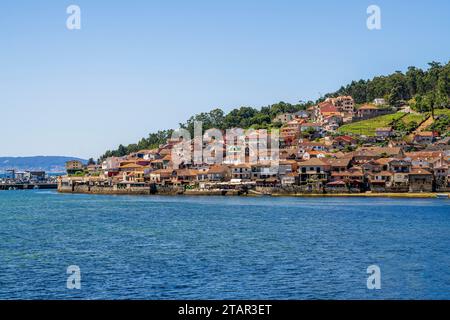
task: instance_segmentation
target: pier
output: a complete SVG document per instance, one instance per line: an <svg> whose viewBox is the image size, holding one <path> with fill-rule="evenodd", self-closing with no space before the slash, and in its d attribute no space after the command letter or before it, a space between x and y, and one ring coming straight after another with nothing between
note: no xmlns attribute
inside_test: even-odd
<svg viewBox="0 0 450 320"><path fill-rule="evenodd" d="M0 191L5 190L20 190L43 189L57 189L57 178L55 177L48 176L45 171L31 171L19 172L14 169L9 169L11 170L6 170L5 174L1 175L0 182Z"/></svg>

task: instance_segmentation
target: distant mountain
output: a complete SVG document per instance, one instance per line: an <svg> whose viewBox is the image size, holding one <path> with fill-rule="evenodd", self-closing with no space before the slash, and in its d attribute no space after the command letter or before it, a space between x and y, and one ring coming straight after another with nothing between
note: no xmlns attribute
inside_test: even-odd
<svg viewBox="0 0 450 320"><path fill-rule="evenodd" d="M59 173L65 171L65 165L66 161L73 160L79 160L86 164L87 160L77 158L73 157L55 156L35 156L31 157L0 157L0 173L10 169L14 169L18 171L35 170L42 170L51 173Z"/></svg>

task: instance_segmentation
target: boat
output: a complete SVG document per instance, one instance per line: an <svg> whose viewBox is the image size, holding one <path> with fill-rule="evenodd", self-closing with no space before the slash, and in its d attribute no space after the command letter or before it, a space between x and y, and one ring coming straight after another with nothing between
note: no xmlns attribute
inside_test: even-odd
<svg viewBox="0 0 450 320"><path fill-rule="evenodd" d="M436 198L441 199L449 199L449 195L447 194L436 194Z"/></svg>

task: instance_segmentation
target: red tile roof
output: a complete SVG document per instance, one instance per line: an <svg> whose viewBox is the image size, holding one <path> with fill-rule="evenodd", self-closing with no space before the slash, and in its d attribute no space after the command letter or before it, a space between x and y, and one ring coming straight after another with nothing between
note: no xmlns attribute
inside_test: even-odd
<svg viewBox="0 0 450 320"><path fill-rule="evenodd" d="M320 112L323 113L331 113L335 112L337 113L339 112L337 108L333 105L331 103L327 103L320 106Z"/></svg>

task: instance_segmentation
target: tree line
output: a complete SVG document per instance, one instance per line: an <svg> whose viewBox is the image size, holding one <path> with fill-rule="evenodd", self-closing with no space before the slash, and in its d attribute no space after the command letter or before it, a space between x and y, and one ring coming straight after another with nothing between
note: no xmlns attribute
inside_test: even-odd
<svg viewBox="0 0 450 320"><path fill-rule="evenodd" d="M203 130L207 130L213 128L221 129L234 128L239 128L270 129L274 127L281 127L281 123L272 123L273 118L282 113L293 113L301 110L305 110L316 103L312 101L305 102L301 101L297 104L293 104L282 102L258 109L251 107L244 106L233 110L226 114L222 109L218 108L214 109L209 112L202 112L191 117L184 123L179 124L180 128L188 130L193 137L194 129L194 123L201 121ZM155 133L151 133L147 138L142 138L137 144L131 144L127 146L121 145L115 150L108 150L100 157L99 161L113 156L120 157L140 150L157 148L161 145L166 143L167 139L170 138L174 130L161 130Z"/></svg>
<svg viewBox="0 0 450 320"><path fill-rule="evenodd" d="M372 101L377 98L384 98L390 106L398 107L403 104L409 104L414 110L422 112L432 111L433 108L440 108L449 107L450 101L450 61L444 65L438 62L430 62L428 70L424 70L410 66L405 73L398 71L388 76L377 76L370 80L364 80L354 81L348 85L341 87L338 91L329 94L324 97L332 97L340 95L348 95L352 96L357 104L367 103Z"/></svg>

